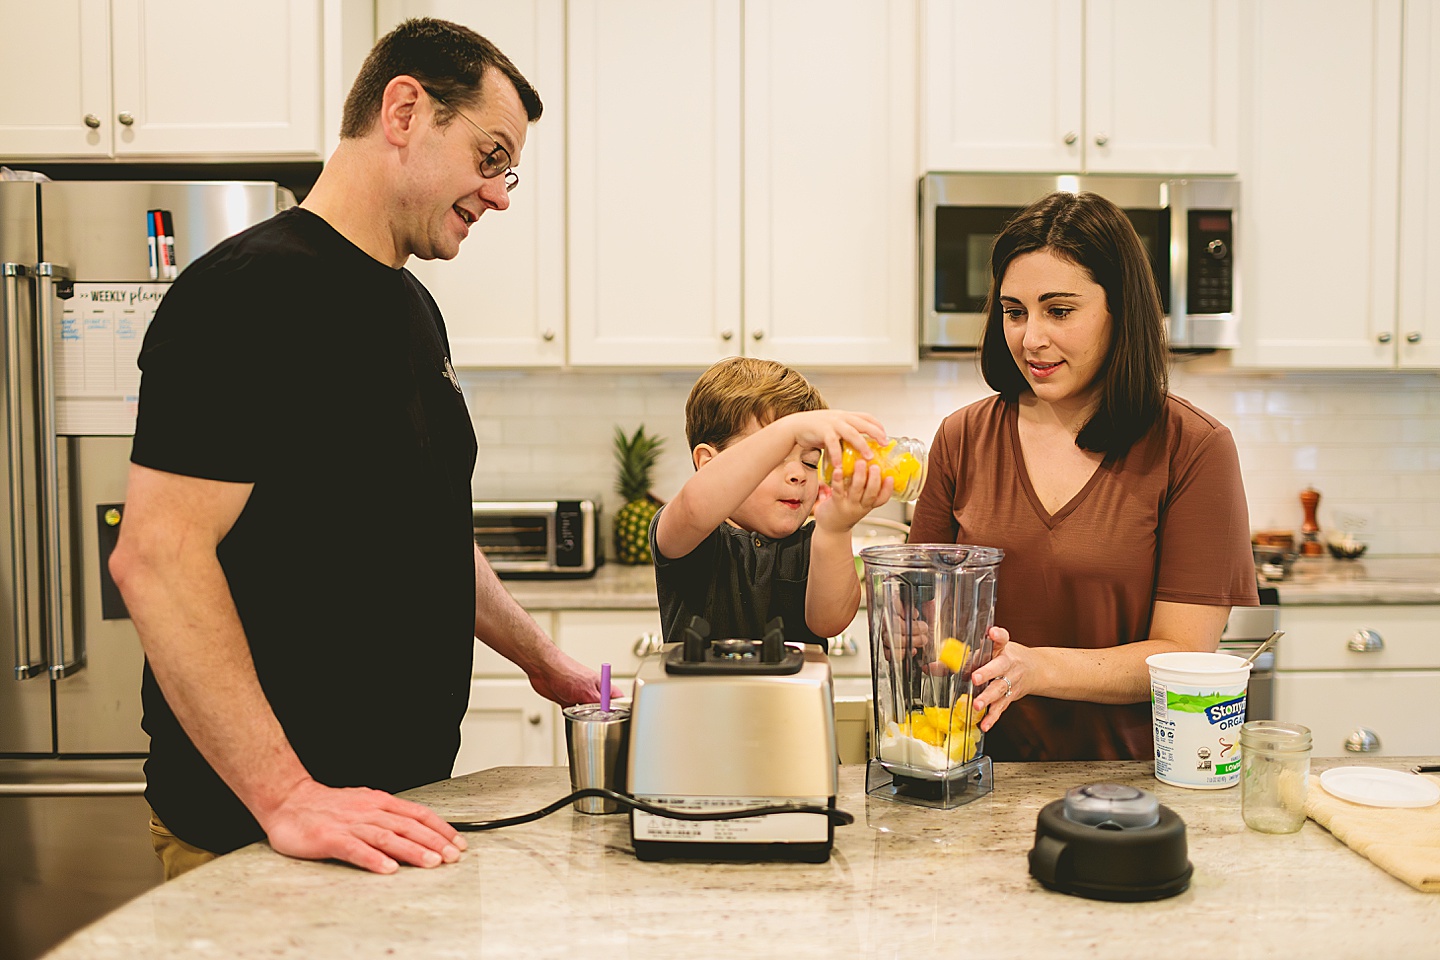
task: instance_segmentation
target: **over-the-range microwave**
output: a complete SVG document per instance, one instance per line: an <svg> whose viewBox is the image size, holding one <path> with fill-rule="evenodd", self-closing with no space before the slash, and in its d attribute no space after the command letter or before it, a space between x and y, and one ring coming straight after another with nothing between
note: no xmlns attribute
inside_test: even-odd
<svg viewBox="0 0 1440 960"><path fill-rule="evenodd" d="M921 353L930 356L977 348L985 325L985 305L990 279L989 258L995 237L1020 209L1054 191L1093 192L1104 196L1126 211L1151 257L1164 308L1170 345L1173 350L1203 350L1238 347L1240 280L1234 255L1240 184L1233 178L1193 177L1189 178L931 173L922 177L920 190L921 298Z"/></svg>

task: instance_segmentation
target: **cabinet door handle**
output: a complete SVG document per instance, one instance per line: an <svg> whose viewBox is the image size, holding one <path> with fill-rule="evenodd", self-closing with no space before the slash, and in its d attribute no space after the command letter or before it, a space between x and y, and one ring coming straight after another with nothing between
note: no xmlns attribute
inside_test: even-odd
<svg viewBox="0 0 1440 960"><path fill-rule="evenodd" d="M123 111L119 113L117 118L120 123L125 126L130 126L134 124L135 120L133 114L128 111Z"/></svg>
<svg viewBox="0 0 1440 960"><path fill-rule="evenodd" d="M1377 342L1381 344L1387 344L1391 342L1393 336L1388 332L1382 332L1377 335Z"/></svg>
<svg viewBox="0 0 1440 960"><path fill-rule="evenodd" d="M1380 739L1376 733L1366 728L1360 727L1351 732L1344 742L1344 749L1349 752L1360 753L1378 752L1381 748Z"/></svg>
<svg viewBox="0 0 1440 960"><path fill-rule="evenodd" d="M529 724L533 726L539 726L542 722L542 716L538 713L527 714L526 718Z"/></svg>
<svg viewBox="0 0 1440 960"><path fill-rule="evenodd" d="M91 129L97 129L100 127L101 123L100 119L95 114L86 114L83 119L84 124Z"/></svg>
<svg viewBox="0 0 1440 960"><path fill-rule="evenodd" d="M1422 337L1419 332L1412 332L1406 335L1406 341L1411 344L1417 344L1421 342Z"/></svg>
<svg viewBox="0 0 1440 960"><path fill-rule="evenodd" d="M633 653L638 660L659 652L663 647L663 641L659 634L648 631L637 639L633 647Z"/></svg>
<svg viewBox="0 0 1440 960"><path fill-rule="evenodd" d="M1376 631L1369 629L1360 629L1347 641L1347 649L1352 652L1363 653L1370 653L1382 651L1384 647L1383 637Z"/></svg>
<svg viewBox="0 0 1440 960"><path fill-rule="evenodd" d="M1064 135L1063 140L1064 144L1068 146L1074 145L1078 139L1077 133L1073 131L1069 131Z"/></svg>
<svg viewBox="0 0 1440 960"><path fill-rule="evenodd" d="M1095 137L1095 144L1100 147L1105 147L1109 141L1108 135L1100 134Z"/></svg>
<svg viewBox="0 0 1440 960"><path fill-rule="evenodd" d="M552 329L546 329L542 334L542 339L547 342L550 342L554 340L556 336L556 332Z"/></svg>
<svg viewBox="0 0 1440 960"><path fill-rule="evenodd" d="M764 338L765 334L764 330L757 330L752 333L752 337L756 342L760 341Z"/></svg>
<svg viewBox="0 0 1440 960"><path fill-rule="evenodd" d="M727 341L731 340L733 337L733 331L728 329L721 331L720 335L722 340Z"/></svg>

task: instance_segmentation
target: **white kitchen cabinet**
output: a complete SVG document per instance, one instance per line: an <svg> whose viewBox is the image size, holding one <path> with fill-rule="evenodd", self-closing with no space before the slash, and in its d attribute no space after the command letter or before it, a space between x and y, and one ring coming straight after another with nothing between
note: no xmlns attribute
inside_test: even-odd
<svg viewBox="0 0 1440 960"><path fill-rule="evenodd" d="M870 678L871 653L868 626L868 610L862 605L849 626L837 636L829 640L828 652L833 676L837 678Z"/></svg>
<svg viewBox="0 0 1440 960"><path fill-rule="evenodd" d="M1404 9L1403 91L1401 148L1398 318L1393 336L1398 366L1411 369L1440 369L1440 61L1440 11L1433 2L1407 2Z"/></svg>
<svg viewBox="0 0 1440 960"><path fill-rule="evenodd" d="M925 0L922 31L922 154L927 170L1080 173L1234 174L1239 162L1241 32L1238 0L1196 3L1177 0L1021 0L1000 4L977 0Z"/></svg>
<svg viewBox="0 0 1440 960"><path fill-rule="evenodd" d="M579 365L650 366L704 366L728 352L740 352L740 264L742 131L740 116L740 0L673 3L662 0L607 5L597 0L570 0L567 24L570 362Z"/></svg>
<svg viewBox="0 0 1440 960"><path fill-rule="evenodd" d="M569 359L576 366L701 367L729 354L756 355L804 366L913 366L916 356L914 267L916 98L914 72L915 0L853 0L821 6L797 0L726 0L678 5L657 0L620 5L574 0L568 6Z"/></svg>
<svg viewBox="0 0 1440 960"><path fill-rule="evenodd" d="M455 367L560 367L566 353L565 242L565 136L567 108L564 75L564 0L520 0L502 5L478 0L379 0L376 31L382 35L409 17L432 16L471 26L500 48L538 92L545 107L540 120L529 127L516 171L521 180L506 211L486 211L452 261L411 261L409 267L435 298L445 318Z"/></svg>
<svg viewBox="0 0 1440 960"><path fill-rule="evenodd" d="M744 352L799 366L914 366L917 361L917 81L914 64L917 24L914 0L849 0L818 5L802 0L747 0L744 10L744 61L743 306Z"/></svg>
<svg viewBox="0 0 1440 960"><path fill-rule="evenodd" d="M555 745L558 726L559 708L535 692L525 679L476 678L472 680L469 706L461 724L461 745L452 774L457 776L497 766L533 765L549 766L563 761L563 753L558 760Z"/></svg>
<svg viewBox="0 0 1440 960"><path fill-rule="evenodd" d="M468 707L461 724L461 744L454 768L456 776L496 766L513 765L552 765L563 760L563 752L556 754L557 734L563 738L558 706L534 691L521 668L476 640ZM538 611L530 614L548 634L554 637L554 622L550 612Z"/></svg>
<svg viewBox="0 0 1440 960"><path fill-rule="evenodd" d="M1280 624L1287 633L1276 650L1275 697L1276 717L1311 728L1315 756L1383 755L1388 756L1440 754L1440 731L1432 717L1440 692L1440 605L1390 605L1386 606L1283 606Z"/></svg>
<svg viewBox="0 0 1440 960"><path fill-rule="evenodd" d="M1402 6L1399 0L1249 0L1245 10L1251 44L1244 66L1249 147L1242 162L1243 199L1237 249L1245 284L1242 343L1234 358L1236 365L1296 369L1396 367L1407 332L1415 330L1416 316L1397 315L1397 242L1400 196ZM1440 237L1434 214L1417 207L1406 221L1412 238ZM1410 306L1437 274L1434 263L1411 262ZM1406 155L1433 164L1440 155L1426 144L1410 144ZM1414 107L1423 118L1435 114L1436 106L1417 92ZM1435 183L1433 170L1409 170L1418 187Z"/></svg>
<svg viewBox="0 0 1440 960"><path fill-rule="evenodd" d="M7 161L45 159L318 159L322 149L322 29L324 8L340 6L333 0L258 0L242 5L185 2L181 0L53 0L42 4L5 0L0 5L0 85L12 93L0 102L0 158Z"/></svg>
<svg viewBox="0 0 1440 960"><path fill-rule="evenodd" d="M662 644L659 612L656 608L615 610L595 609L560 610L555 613L555 639L561 649L585 665L598 670L603 662L611 665L613 682L625 688L626 696L630 693L629 686L644 659L658 652Z"/></svg>

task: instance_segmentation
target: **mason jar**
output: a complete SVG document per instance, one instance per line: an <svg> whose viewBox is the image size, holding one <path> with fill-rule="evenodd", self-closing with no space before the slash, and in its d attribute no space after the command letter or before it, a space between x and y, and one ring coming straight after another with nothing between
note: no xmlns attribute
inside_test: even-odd
<svg viewBox="0 0 1440 960"><path fill-rule="evenodd" d="M866 440L875 457L870 462L880 467L882 480L888 477L894 481L894 499L901 502L913 501L918 497L926 476L928 463L928 446L923 440L907 437L892 437L883 444L867 436ZM842 442L842 458L840 466L844 477L848 479L853 475L856 465L867 463L848 442ZM820 482L827 485L831 482L833 471L825 451L821 450L817 470Z"/></svg>
<svg viewBox="0 0 1440 960"><path fill-rule="evenodd" d="M1260 832L1275 834L1293 833L1301 828L1306 818L1305 808L1308 789L1312 736L1307 727L1294 723L1270 720L1244 722L1240 730L1242 816L1247 826Z"/></svg>

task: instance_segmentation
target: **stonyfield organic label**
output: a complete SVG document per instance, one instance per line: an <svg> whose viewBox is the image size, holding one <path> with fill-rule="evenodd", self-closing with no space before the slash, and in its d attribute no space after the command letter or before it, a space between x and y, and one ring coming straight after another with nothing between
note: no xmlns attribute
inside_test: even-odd
<svg viewBox="0 0 1440 960"><path fill-rule="evenodd" d="M1152 708L1156 757L1156 777L1164 782L1191 787L1220 788L1238 783L1240 763L1238 744L1240 728L1245 718L1246 686L1206 689L1152 679Z"/></svg>

